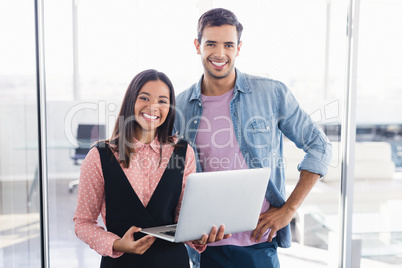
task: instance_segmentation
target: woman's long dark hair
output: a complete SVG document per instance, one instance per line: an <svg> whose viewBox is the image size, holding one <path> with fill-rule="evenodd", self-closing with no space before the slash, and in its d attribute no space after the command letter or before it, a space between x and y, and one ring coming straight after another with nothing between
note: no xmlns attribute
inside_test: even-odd
<svg viewBox="0 0 402 268"><path fill-rule="evenodd" d="M153 69L149 69L138 73L132 80L128 87L123 100L117 121L116 121L111 138L107 141L113 149L119 152L119 162L124 164L122 165L128 169L130 162L130 157L131 153L135 153L133 146L133 139L135 136L135 128L138 123L135 120L134 112L135 110L135 103L140 91L145 84L150 81L162 81L169 87L170 106L168 114L164 123L157 128L158 141L161 143L160 152L162 152L162 145L168 143L173 144L174 142L172 135L175 117L175 94L173 86L169 78L163 73Z"/></svg>

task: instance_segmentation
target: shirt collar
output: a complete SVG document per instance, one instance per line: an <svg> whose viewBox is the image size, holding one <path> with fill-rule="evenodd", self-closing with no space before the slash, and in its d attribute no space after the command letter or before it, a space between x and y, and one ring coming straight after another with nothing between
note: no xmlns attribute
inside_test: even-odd
<svg viewBox="0 0 402 268"><path fill-rule="evenodd" d="M146 144L143 143L134 138L134 148L137 152L142 150L144 148L148 146L154 151L159 154L160 152L160 143L158 139L158 136L156 136L150 143Z"/></svg>
<svg viewBox="0 0 402 268"><path fill-rule="evenodd" d="M244 76L237 68L235 68L236 76L236 80L234 89L234 93L237 93L237 91L244 92L244 93L252 91L248 84L245 77ZM194 100L198 100L201 101L201 87L204 76L205 75L202 75L196 86L196 90L193 91L191 97L190 96L190 101Z"/></svg>

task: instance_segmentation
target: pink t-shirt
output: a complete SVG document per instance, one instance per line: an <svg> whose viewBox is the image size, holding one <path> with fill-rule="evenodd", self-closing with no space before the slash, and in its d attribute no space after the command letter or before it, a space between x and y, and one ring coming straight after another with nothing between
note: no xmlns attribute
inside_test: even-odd
<svg viewBox="0 0 402 268"><path fill-rule="evenodd" d="M227 170L247 169L248 167L240 150L237 139L235 135L230 113L230 103L233 97L233 89L219 96L209 96L201 95L203 106L203 112L196 138L196 142L199 156L200 163L204 172ZM250 240L252 231L232 234L231 238L225 239L214 243L208 244L208 246L229 245L246 246L258 244ZM264 199L262 206L261 212L266 212L270 206L268 202ZM267 241L270 229L264 235L260 241L263 242Z"/></svg>

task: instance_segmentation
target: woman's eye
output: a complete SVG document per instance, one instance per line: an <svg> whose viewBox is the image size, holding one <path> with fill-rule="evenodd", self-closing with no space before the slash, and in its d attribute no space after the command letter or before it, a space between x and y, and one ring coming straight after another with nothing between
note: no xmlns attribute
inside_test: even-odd
<svg viewBox="0 0 402 268"><path fill-rule="evenodd" d="M144 97L139 97L140 100L148 101L148 98Z"/></svg>

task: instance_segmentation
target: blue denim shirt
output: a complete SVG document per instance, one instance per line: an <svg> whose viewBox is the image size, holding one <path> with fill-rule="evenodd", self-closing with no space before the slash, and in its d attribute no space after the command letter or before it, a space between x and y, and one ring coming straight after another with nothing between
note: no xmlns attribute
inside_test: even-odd
<svg viewBox="0 0 402 268"><path fill-rule="evenodd" d="M245 74L236 69L236 79L233 98L230 104L230 111L235 134L241 151L249 168L270 167L272 171L266 194L266 199L272 206L281 207L285 202L285 185L284 162L282 150L283 135L295 143L297 147L303 149L306 153L297 168L323 175L327 174L327 168L332 156L332 147L322 130L314 123L309 115L301 108L293 95L283 83L271 79ZM176 104L177 108L176 113L175 130L178 136L187 140L197 153L195 140L203 110L201 98L201 85L203 76L199 81L177 97ZM279 247L290 247L291 239L290 227L289 225L277 232L277 241ZM197 173L202 171L199 161L197 161Z"/></svg>

